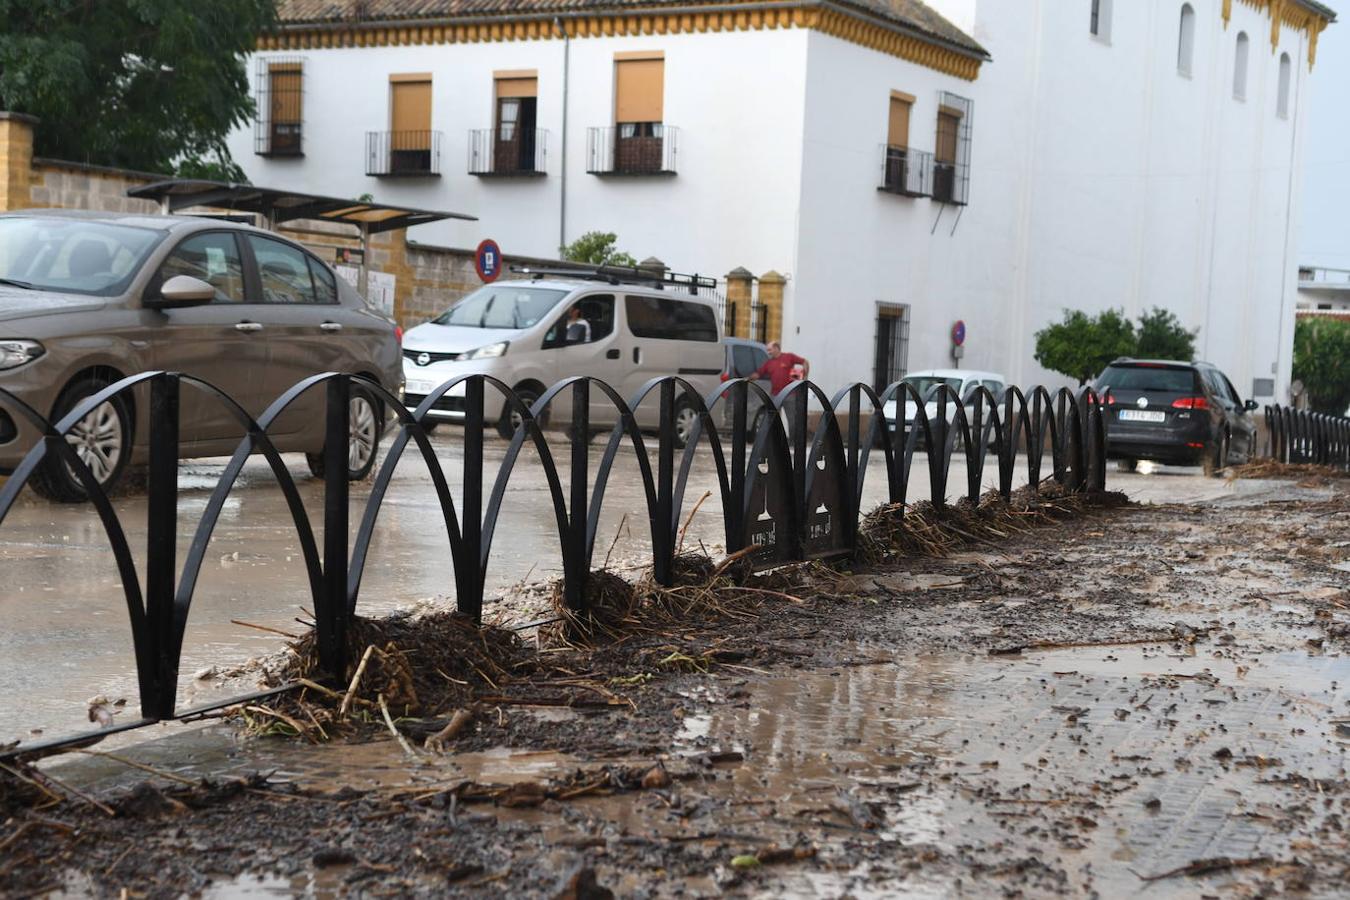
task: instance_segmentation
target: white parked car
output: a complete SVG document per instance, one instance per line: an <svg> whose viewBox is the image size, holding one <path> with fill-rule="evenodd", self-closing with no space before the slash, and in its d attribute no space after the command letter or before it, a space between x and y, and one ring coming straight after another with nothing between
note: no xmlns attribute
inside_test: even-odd
<svg viewBox="0 0 1350 900"><path fill-rule="evenodd" d="M945 383L965 402L978 387L985 387L999 400L1006 385L1006 378L1001 374L984 371L952 369L933 369L906 374L902 380L913 387L921 397L927 398L930 392L936 385ZM893 433L897 433L897 426L903 426L902 436L913 423L917 413L916 404L911 400L905 399L903 420L897 416L897 401L893 399L883 405L888 427ZM931 424L937 421L939 404L934 400L925 403L925 412ZM955 419L955 404L948 401L945 419L950 423Z"/></svg>
<svg viewBox="0 0 1350 900"><path fill-rule="evenodd" d="M704 397L717 386L726 360L718 320L712 302L681 290L679 281L667 285L650 277L628 283L602 268L597 275L549 273L551 277L493 282L468 295L438 317L407 332L402 343L407 407L416 408L435 387L460 375L482 373L502 380L528 405L561 379L584 374L604 380L628 401L642 385L655 376L681 375ZM504 438L513 434L520 418L490 386L485 401L485 416ZM427 424L464 421L464 385L459 385L440 399L428 413ZM613 404L599 389L591 388L590 421L597 427L610 427L617 419ZM698 418L688 397L676 398L676 433L682 444ZM640 428L656 428L659 403L655 393L636 411ZM556 423L571 415L571 394L563 394L548 413Z"/></svg>

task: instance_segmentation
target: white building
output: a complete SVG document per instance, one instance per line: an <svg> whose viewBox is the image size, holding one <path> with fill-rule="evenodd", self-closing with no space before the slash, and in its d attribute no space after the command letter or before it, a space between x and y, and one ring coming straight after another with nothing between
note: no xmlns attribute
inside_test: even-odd
<svg viewBox="0 0 1350 900"><path fill-rule="evenodd" d="M1297 311L1350 312L1350 270L1303 266L1298 270L1298 289L1296 307Z"/></svg>
<svg viewBox="0 0 1350 900"><path fill-rule="evenodd" d="M1199 355L1224 368L1243 394L1284 397L1288 385L1297 266L1290 253L1301 174L1301 107L1319 33L1335 16L1313 0L786 0L652 4L614 1L282 0L282 31L264 41L255 64L260 121L233 134L230 151L257 184L470 212L480 220L420 226L411 238L429 244L468 248L491 236L508 253L547 257L588 230L616 231L622 248L684 272L775 271L787 276L781 328L784 346L812 359L812 376L830 388L847 380L885 381L906 370L951 365L951 325L964 319L968 334L962 366L1003 371L1016 383L1064 382L1033 362L1034 332L1070 309L1168 307L1199 332Z"/></svg>

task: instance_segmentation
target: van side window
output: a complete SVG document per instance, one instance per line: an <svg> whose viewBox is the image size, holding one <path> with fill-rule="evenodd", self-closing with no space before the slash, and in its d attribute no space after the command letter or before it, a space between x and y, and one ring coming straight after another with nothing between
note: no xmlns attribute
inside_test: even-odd
<svg viewBox="0 0 1350 900"><path fill-rule="evenodd" d="M734 376L743 378L752 376L762 364L763 358L767 358L765 353L758 352L751 345L733 345L733 354Z"/></svg>
<svg viewBox="0 0 1350 900"><path fill-rule="evenodd" d="M669 340L715 342L719 340L715 313L710 305L665 297L625 296L625 305L629 329L635 337Z"/></svg>
<svg viewBox="0 0 1350 900"><path fill-rule="evenodd" d="M568 323L572 307L580 307L581 318L589 324L589 344L601 340L613 333L615 313L615 297L611 295L587 295L571 303L563 304L561 315L556 319L546 334L542 346L543 350L565 346L575 342L568 340Z"/></svg>

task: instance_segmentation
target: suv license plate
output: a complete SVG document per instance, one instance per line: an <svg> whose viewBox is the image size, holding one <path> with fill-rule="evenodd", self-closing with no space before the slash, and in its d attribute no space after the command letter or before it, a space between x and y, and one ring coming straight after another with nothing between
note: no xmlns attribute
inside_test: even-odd
<svg viewBox="0 0 1350 900"><path fill-rule="evenodd" d="M412 394L426 395L435 387L435 383L427 381L422 381L408 380L405 385L405 392Z"/></svg>
<svg viewBox="0 0 1350 900"><path fill-rule="evenodd" d="M1130 421L1156 423L1163 423L1167 417L1164 411L1120 410L1119 415L1119 421Z"/></svg>

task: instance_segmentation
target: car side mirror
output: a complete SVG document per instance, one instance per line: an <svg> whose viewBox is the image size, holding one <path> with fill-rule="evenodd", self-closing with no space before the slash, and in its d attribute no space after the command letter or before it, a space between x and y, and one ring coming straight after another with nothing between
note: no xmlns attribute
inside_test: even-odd
<svg viewBox="0 0 1350 900"><path fill-rule="evenodd" d="M160 289L160 298L151 298L147 304L155 308L172 308L198 306L211 302L216 294L215 288L207 282L188 275L177 275L167 280Z"/></svg>
<svg viewBox="0 0 1350 900"><path fill-rule="evenodd" d="M1249 399L1244 403L1243 408L1247 411L1254 411L1259 408L1259 404L1255 400Z"/></svg>

